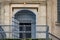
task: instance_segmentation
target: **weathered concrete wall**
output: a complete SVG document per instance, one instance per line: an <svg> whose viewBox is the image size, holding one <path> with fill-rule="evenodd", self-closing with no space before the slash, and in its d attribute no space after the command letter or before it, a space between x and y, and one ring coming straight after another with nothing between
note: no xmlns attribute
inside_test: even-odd
<svg viewBox="0 0 60 40"><path fill-rule="evenodd" d="M59 32L60 28L59 23L57 23L57 15L58 17L57 12L57 0L48 0L47 3L47 14L48 18L47 16L48 24L50 28L51 33L60 38L60 30Z"/></svg>
<svg viewBox="0 0 60 40"><path fill-rule="evenodd" d="M57 15L58 17L58 13L57 10L58 12L57 7L57 0L54 1L54 0L51 2L53 3L52 6L52 12L53 14L54 12L53 17L54 29L54 34L58 37L60 38L60 30L59 32L60 28L60 22L59 24L57 19L58 19Z"/></svg>
<svg viewBox="0 0 60 40"><path fill-rule="evenodd" d="M10 22L9 13L9 4L7 3L8 4L2 3L1 6L1 25L9 25L10 24L9 20ZM7 33L11 30L9 30L9 26L2 26L2 28L3 28L6 33L7 31L6 36L7 34L7 38L9 38L9 33Z"/></svg>

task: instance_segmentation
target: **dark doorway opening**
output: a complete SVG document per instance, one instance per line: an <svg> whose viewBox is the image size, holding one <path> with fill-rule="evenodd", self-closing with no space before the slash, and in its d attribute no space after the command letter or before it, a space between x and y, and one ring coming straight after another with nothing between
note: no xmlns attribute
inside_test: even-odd
<svg viewBox="0 0 60 40"><path fill-rule="evenodd" d="M31 38L31 23L19 23L19 29L20 33L19 34L19 38Z"/></svg>

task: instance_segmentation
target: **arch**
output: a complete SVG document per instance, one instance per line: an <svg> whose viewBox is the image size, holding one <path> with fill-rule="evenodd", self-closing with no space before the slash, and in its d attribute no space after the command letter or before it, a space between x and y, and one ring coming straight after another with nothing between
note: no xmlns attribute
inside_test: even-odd
<svg viewBox="0 0 60 40"><path fill-rule="evenodd" d="M35 23L36 23L36 17L35 13L29 10L21 10L17 12L14 16L15 19L20 20L24 20L25 17L25 20L33 20L30 22ZM22 15L23 17L20 19L19 19ZM28 18L29 17L31 18ZM27 18L29 19L26 19Z"/></svg>
<svg viewBox="0 0 60 40"><path fill-rule="evenodd" d="M36 17L35 13L29 10L21 10L17 12L14 16L15 18L19 15L21 15L21 13L26 14L24 13L28 13L28 14Z"/></svg>
<svg viewBox="0 0 60 40"><path fill-rule="evenodd" d="M36 37L36 32L35 34L36 30L36 15L34 14L35 13L29 10L21 10L17 12L14 16L15 19L19 21L20 25L22 23L26 24L24 23L31 23L31 31L32 29L31 33L33 39L34 38ZM15 23L14 22L14 24L15 24ZM34 29L33 30L33 28L34 28Z"/></svg>
<svg viewBox="0 0 60 40"><path fill-rule="evenodd" d="M20 12L18 11L26 10L31 12L35 14L36 16L37 14L36 15L37 12L36 11L29 9L18 9L14 11L13 12L12 18L13 17L15 17L16 13Z"/></svg>

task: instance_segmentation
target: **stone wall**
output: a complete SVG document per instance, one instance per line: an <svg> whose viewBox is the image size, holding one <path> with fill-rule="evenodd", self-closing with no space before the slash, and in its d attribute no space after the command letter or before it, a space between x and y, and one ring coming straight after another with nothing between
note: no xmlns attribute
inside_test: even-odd
<svg viewBox="0 0 60 40"><path fill-rule="evenodd" d="M57 0L23 0L25 1L21 0L3 0L1 1L0 2L2 3L1 7L2 5L1 10L1 19L0 17L1 21L1 24L7 25L11 25L11 20L12 22L11 18L12 20L12 6L11 5L15 6L15 7L19 6L17 7L21 6L19 7L24 6L25 7L26 6L27 7L30 3L31 5L32 8L33 7L35 6L32 6L33 5L37 4L38 6L37 5L38 10L37 17L37 25L46 25L46 23L49 27L49 32L52 33L57 36L60 37L60 30L59 32L60 27L58 26L56 26L57 18ZM22 4L24 5L19 5ZM46 3L47 1L47 5ZM28 4L28 5L27 6L27 4ZM9 28L8 29L9 31Z"/></svg>

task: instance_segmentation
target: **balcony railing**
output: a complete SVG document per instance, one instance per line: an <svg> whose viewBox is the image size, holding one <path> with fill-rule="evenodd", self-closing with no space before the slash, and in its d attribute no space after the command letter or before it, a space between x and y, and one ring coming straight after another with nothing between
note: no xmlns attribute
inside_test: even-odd
<svg viewBox="0 0 60 40"><path fill-rule="evenodd" d="M0 31L0 33L1 33L5 35L7 39L8 38L13 38L12 35L14 31L12 31L12 28L16 25L0 25L2 27L0 28L4 30ZM36 33L37 34L41 35L39 37L43 38L43 37L47 39L48 37L47 33L48 35L48 27L45 25L36 25L36 30L37 28ZM18 35L16 35L20 32L19 31L15 31L16 34L15 37L18 38ZM18 28L14 28L17 30L18 30ZM36 38L38 38L37 36ZM3 33L3 32L4 32L5 33Z"/></svg>
<svg viewBox="0 0 60 40"><path fill-rule="evenodd" d="M60 38L59 38L52 34L47 31L49 31L49 27L45 25L36 25L37 31L36 29L36 34L38 34L40 35L33 40L39 40L37 39L42 40L60 40ZM13 39L15 38L11 36L14 36L12 35L13 33L12 29L14 25L0 25L0 39L4 38L9 39L7 38L12 39ZM31 40L34 38L28 38L23 40L28 40L28 39ZM18 35L15 35L16 39L19 39L19 37L17 37ZM19 31L15 31L16 34L18 34ZM16 28L17 30L19 29L17 28ZM22 40L24 39L20 39ZM43 37L44 37L44 38L43 39Z"/></svg>

